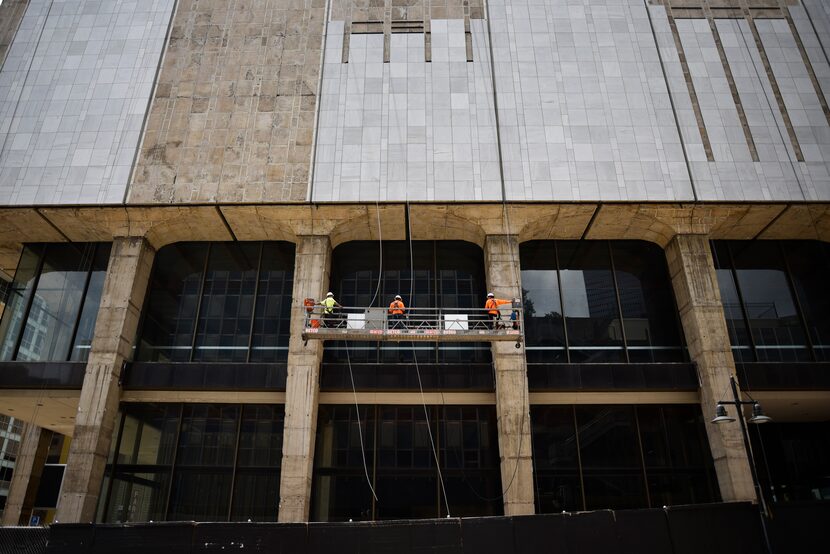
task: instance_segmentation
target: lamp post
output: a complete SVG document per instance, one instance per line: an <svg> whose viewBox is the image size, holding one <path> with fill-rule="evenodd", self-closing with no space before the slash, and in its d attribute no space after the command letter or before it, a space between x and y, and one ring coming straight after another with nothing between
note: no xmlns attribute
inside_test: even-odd
<svg viewBox="0 0 830 554"><path fill-rule="evenodd" d="M718 401L716 408L716 417L711 420L712 423L719 424L734 422L736 418L729 416L726 409L726 405L732 405L736 407L737 414L747 455L756 496L761 508L761 525L767 554L773 554L767 528L767 519L770 515L768 509L758 477L754 457L751 446L747 427L743 412L743 406L752 405L752 416L749 421L755 424L769 423L773 419L764 414L760 404L753 399L747 400L742 400L739 393L735 376L730 375L730 384L733 401Z"/></svg>

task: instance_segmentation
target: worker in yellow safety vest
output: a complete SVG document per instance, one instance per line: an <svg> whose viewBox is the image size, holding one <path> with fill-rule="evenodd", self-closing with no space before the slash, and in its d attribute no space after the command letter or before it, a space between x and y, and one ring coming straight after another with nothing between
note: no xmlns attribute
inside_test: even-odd
<svg viewBox="0 0 830 554"><path fill-rule="evenodd" d="M400 295L396 295L388 310L389 318L391 322L390 328L394 329L398 327L400 323L404 318L405 306Z"/></svg>
<svg viewBox="0 0 830 554"><path fill-rule="evenodd" d="M505 304L510 304L511 300L496 299L493 293L491 291L487 296L487 300L485 304L485 308L492 323L491 325L493 329L496 329L501 315L498 307Z"/></svg>
<svg viewBox="0 0 830 554"><path fill-rule="evenodd" d="M325 299L320 303L323 307L323 327L330 327L329 323L335 319L335 315L334 311L336 307L343 307L336 301L332 292L328 292Z"/></svg>

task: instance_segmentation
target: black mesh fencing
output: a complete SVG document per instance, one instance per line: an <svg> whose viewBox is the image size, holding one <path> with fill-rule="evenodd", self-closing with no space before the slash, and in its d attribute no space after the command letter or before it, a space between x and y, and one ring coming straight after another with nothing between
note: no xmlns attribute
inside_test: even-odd
<svg viewBox="0 0 830 554"><path fill-rule="evenodd" d="M139 554L208 554L234 552L281 554L484 554L536 554L546 552L561 554L756 554L766 551L758 508L748 503L720 503L658 509L584 512L527 516L375 522L290 524L266 523L203 523L181 522L122 525L92 525L58 524L48 528L0 528L0 554ZM826 547L825 527L830 518L830 505L812 504L801 506L779 506L768 526L773 553L820 552Z"/></svg>

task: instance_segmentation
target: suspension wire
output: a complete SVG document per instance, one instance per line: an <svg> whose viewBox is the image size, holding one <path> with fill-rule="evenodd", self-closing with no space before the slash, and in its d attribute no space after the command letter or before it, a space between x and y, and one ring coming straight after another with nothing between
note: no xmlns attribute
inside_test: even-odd
<svg viewBox="0 0 830 554"><path fill-rule="evenodd" d="M421 399L427 427L430 443L438 474L444 501L447 511L447 517L451 517L451 513L448 501L448 498L432 431L426 402L423 387L417 356L417 351L414 341L410 341L414 361ZM409 295L410 307L413 307L414 281L414 260L411 227L411 217L407 217L407 230L410 261L410 291ZM441 392L442 406L445 406L443 392L439 386ZM409 211L409 203L407 199L406 204L406 210Z"/></svg>
<svg viewBox="0 0 830 554"><path fill-rule="evenodd" d="M742 20L737 20L736 25L745 49L769 110L772 114L776 129L784 148L795 179L804 200L808 200L806 192L799 176L800 170L791 153L792 145L788 144L781 129L782 124L776 116L776 111L773 107L768 91L757 65L756 59L751 50L742 25L740 24ZM772 490L773 499L775 496L772 478L763 437L759 429L756 433L760 447L761 455L769 481L768 485ZM769 518L773 516L763 496L763 487L758 483L760 499L758 499ZM745 384L749 385L744 362L736 362L736 370L740 370L743 375ZM743 417L743 406L735 406L739 410L738 417ZM751 443L746 446L750 451L748 455L753 455ZM734 265L730 263L733 273L735 270ZM743 391L749 396L749 391ZM809 334L809 329L804 330ZM735 277L737 284L737 273Z"/></svg>
<svg viewBox="0 0 830 554"><path fill-rule="evenodd" d="M378 299L382 281L383 279L383 243L381 221L379 209L379 202L376 198L376 208L378 232L379 258L379 269L377 285L374 295L369 304L369 307L373 306L376 299Z"/></svg>
<svg viewBox="0 0 830 554"><path fill-rule="evenodd" d="M363 467L367 483L375 502L379 502L379 500L368 473L368 466L366 460L364 442L359 407L356 390L350 358L348 341L343 341L346 352L351 384L353 395L357 421Z"/></svg>
<svg viewBox="0 0 830 554"><path fill-rule="evenodd" d="M515 254L514 250L510 244L509 233L511 226L509 218L509 211L507 205L506 193L502 195L502 201L505 235L508 239L508 247L510 252L511 264L511 269L513 274L515 287L521 296L521 287L518 270L518 262L515 258ZM523 437L525 422L527 415L523 409L519 423L519 438L517 448L516 460L512 476L507 486L504 490L501 496L505 496L512 486L515 481L521 457L521 453L523 444ZM527 386L522 386L522 406L527 406L529 412L529 394ZM526 378L527 372L526 355L520 356L522 368ZM523 327L520 331L523 335L525 331Z"/></svg>

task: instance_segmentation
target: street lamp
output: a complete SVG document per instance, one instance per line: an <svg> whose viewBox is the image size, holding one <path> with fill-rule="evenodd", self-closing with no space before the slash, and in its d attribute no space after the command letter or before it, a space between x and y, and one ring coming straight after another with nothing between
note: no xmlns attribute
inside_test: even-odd
<svg viewBox="0 0 830 554"><path fill-rule="evenodd" d="M741 429L745 448L747 455L756 496L761 508L761 520L763 535L767 552L771 554L772 550L767 529L767 520L769 513L759 481L746 423L743 412L743 405L752 405L752 415L748 422L755 424L761 424L771 422L772 418L764 414L760 403L751 398L746 401L741 399L734 374L730 378L730 385L733 397L732 401L718 401L716 407L716 416L710 421L716 424L731 423L737 419L728 415L726 405L736 406L737 416Z"/></svg>

